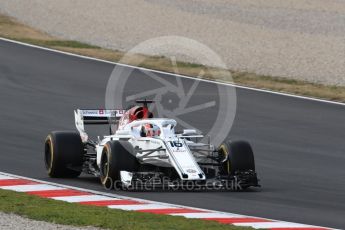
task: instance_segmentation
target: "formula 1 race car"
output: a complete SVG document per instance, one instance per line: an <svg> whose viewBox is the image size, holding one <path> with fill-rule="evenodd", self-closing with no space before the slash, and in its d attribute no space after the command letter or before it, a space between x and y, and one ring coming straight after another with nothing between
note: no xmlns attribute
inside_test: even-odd
<svg viewBox="0 0 345 230"><path fill-rule="evenodd" d="M204 188L244 189L253 186L259 186L255 168L253 152L249 143L245 141L226 141L218 147L197 141L204 137L189 128L175 133L175 128L177 124L175 120L163 118L153 118L153 114L148 110L148 104L154 101L138 100L138 105L126 110L75 110L75 122L78 132L60 131L50 132L45 141L45 163L49 177L77 177L83 172L100 178L103 185L107 188L133 189L164 188L182 188L186 186L193 189ZM90 140L83 126L92 124L108 124L112 128L110 134L96 140Z"/></svg>

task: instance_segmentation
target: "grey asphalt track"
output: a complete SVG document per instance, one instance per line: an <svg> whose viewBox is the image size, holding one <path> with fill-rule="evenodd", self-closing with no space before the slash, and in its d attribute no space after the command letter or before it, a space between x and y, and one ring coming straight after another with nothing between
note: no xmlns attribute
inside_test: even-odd
<svg viewBox="0 0 345 230"><path fill-rule="evenodd" d="M276 219L345 229L345 121L345 110L344 106L237 88L237 112L234 125L229 135L230 138L249 140L254 148L258 173L261 179L262 188L243 192L118 192L123 195L217 210ZM56 130L74 129L73 108L98 108L104 106L104 94L108 78L114 66L110 64L60 54L20 45L0 40L0 144L1 148L0 159L0 171L76 186L97 190L104 191L98 180L84 175L78 179L51 179L46 176L43 160L43 143L48 131ZM204 96L212 93L213 83L202 82ZM141 85L150 84L150 80L145 78L141 81ZM144 75L138 70L133 70L134 75ZM201 122L207 123L207 118L200 116ZM182 79L187 85L193 80ZM160 74L162 78L173 78Z"/></svg>

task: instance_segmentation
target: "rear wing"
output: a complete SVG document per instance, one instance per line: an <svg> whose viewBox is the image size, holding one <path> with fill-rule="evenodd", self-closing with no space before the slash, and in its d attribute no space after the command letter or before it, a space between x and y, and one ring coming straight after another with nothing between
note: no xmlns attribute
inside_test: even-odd
<svg viewBox="0 0 345 230"><path fill-rule="evenodd" d="M88 136L86 132L85 131L84 125L94 125L109 124L109 125L113 124L122 117L122 116L125 112L125 110L120 109L114 110L94 109L86 110L76 109L78 110L74 110L75 119L75 123L76 127L79 132L83 142L87 142L88 138Z"/></svg>

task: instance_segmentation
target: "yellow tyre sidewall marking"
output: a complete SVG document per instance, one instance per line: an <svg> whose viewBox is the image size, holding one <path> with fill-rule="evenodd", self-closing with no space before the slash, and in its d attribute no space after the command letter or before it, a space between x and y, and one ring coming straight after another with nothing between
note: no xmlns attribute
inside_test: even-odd
<svg viewBox="0 0 345 230"><path fill-rule="evenodd" d="M108 145L106 144L105 143L104 147L106 150L107 159L108 163L107 167L106 174L103 179L102 177L101 180L102 184L106 183L108 178L110 163L109 164L110 160L110 149Z"/></svg>
<svg viewBox="0 0 345 230"><path fill-rule="evenodd" d="M48 173L50 174L52 170L54 157L54 147L51 135L48 135L47 140L46 138L46 142L49 141L50 152L51 158L50 164L48 168Z"/></svg>
<svg viewBox="0 0 345 230"><path fill-rule="evenodd" d="M223 143L220 147L220 148L226 156L227 159L229 155L229 152L227 148ZM227 164L226 168L227 166L227 171L229 175L230 173L230 163L228 158L226 164Z"/></svg>

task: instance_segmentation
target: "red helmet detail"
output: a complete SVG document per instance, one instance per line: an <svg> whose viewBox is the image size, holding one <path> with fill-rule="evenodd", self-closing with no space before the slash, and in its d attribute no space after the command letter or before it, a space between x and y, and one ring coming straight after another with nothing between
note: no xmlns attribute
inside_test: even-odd
<svg viewBox="0 0 345 230"><path fill-rule="evenodd" d="M148 108L139 106L135 106L129 110L129 118L130 122L136 120L150 118L150 114L152 114L153 113L149 112Z"/></svg>
<svg viewBox="0 0 345 230"><path fill-rule="evenodd" d="M153 118L153 114L149 111L147 107L137 106L135 106L128 110L127 110L121 118L119 122L119 127L121 128L125 125L133 121L142 119Z"/></svg>

